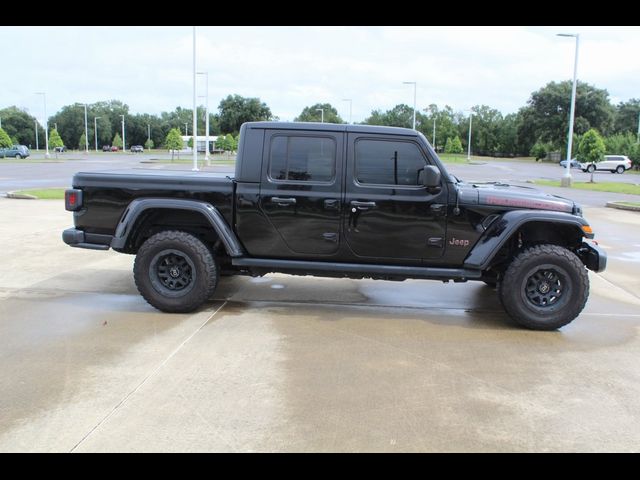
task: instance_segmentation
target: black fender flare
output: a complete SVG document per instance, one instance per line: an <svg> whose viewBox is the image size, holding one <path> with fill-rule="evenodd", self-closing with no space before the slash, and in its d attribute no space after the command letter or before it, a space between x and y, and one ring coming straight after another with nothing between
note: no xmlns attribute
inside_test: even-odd
<svg viewBox="0 0 640 480"><path fill-rule="evenodd" d="M194 211L202 214L206 218L218 235L224 246L227 253L232 257L239 257L244 255L244 249L233 231L217 208L208 203L195 200L156 198L133 199L123 214L116 229L115 235L110 244L111 248L118 249L123 249L139 216L145 211L151 209L173 209Z"/></svg>
<svg viewBox="0 0 640 480"><path fill-rule="evenodd" d="M465 259L464 268L486 270L496 255L505 244L523 225L534 222L546 222L573 226L579 231L581 236L593 239L593 234L587 233L581 228L589 224L584 218L568 213L563 212L532 210L513 210L505 213L495 220L491 224L478 240Z"/></svg>

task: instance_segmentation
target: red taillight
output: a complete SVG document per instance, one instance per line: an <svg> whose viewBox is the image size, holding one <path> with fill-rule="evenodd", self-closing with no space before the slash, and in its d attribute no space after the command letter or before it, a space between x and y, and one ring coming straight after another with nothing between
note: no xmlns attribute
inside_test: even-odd
<svg viewBox="0 0 640 480"><path fill-rule="evenodd" d="M65 209L71 211L75 211L79 210L82 206L82 191L78 189L69 189L65 191Z"/></svg>

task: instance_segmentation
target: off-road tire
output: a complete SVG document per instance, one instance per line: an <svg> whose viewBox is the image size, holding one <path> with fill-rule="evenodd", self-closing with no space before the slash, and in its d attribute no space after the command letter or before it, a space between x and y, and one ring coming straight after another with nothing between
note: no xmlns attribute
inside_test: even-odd
<svg viewBox="0 0 640 480"><path fill-rule="evenodd" d="M138 250L134 264L134 275L135 283L140 293L149 304L164 312L175 313L185 313L194 311L212 296L219 279L219 269L212 253L199 239L189 233L178 231L163 231L147 239Z"/></svg>
<svg viewBox="0 0 640 480"><path fill-rule="evenodd" d="M520 325L530 329L541 330L555 330L568 324L580 314L586 303L589 293L589 282L588 273L584 265L574 253L562 247L547 244L530 247L515 257L507 269L502 280L498 285L498 293L501 303L510 317Z"/></svg>

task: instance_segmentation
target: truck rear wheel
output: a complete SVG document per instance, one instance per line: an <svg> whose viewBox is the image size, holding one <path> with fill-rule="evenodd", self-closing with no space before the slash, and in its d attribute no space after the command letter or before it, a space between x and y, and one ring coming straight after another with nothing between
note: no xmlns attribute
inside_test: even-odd
<svg viewBox="0 0 640 480"><path fill-rule="evenodd" d="M197 238L189 233L178 231L163 231L147 239L139 249L134 264L134 279L139 292L148 303L161 311L175 313L184 313L196 310L213 294L219 280L219 270L215 260L209 249Z"/></svg>
<svg viewBox="0 0 640 480"><path fill-rule="evenodd" d="M528 249L516 256L507 269L502 282L498 285L498 293L500 300L506 311L517 323L527 328L538 330L554 330L568 324L580 314L586 303L589 292L589 282L588 273L584 265L574 253L564 248L554 245L538 245Z"/></svg>

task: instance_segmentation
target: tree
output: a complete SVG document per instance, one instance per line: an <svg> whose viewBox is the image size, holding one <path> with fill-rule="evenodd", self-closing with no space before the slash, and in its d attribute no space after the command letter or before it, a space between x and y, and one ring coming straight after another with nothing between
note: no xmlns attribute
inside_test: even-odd
<svg viewBox="0 0 640 480"><path fill-rule="evenodd" d="M325 123L336 123L341 124L345 123L338 114L337 109L328 103L318 103L311 106L305 107L299 116L294 119L295 122L320 122L323 118ZM322 108L323 112L318 111Z"/></svg>
<svg viewBox="0 0 640 480"><path fill-rule="evenodd" d="M234 137L230 134L225 135L224 144L224 148L226 151L233 152L235 148L235 141Z"/></svg>
<svg viewBox="0 0 640 480"><path fill-rule="evenodd" d="M122 138L120 136L118 132L116 132L111 143L111 145L119 148L122 148L123 146Z"/></svg>
<svg viewBox="0 0 640 480"><path fill-rule="evenodd" d="M551 82L540 89L532 93L527 105L519 111L520 119L518 130L518 141L523 151L529 151L536 141L551 142L555 148L566 150L567 134L571 99L572 81ZM613 129L614 108L609 101L609 95L606 90L578 81L576 93L575 120L574 129L575 133L581 135L591 128L595 128L606 135Z"/></svg>
<svg viewBox="0 0 640 480"><path fill-rule="evenodd" d="M191 136L188 141L187 144L188 147L193 148L193 138L195 137Z"/></svg>
<svg viewBox="0 0 640 480"><path fill-rule="evenodd" d="M273 116L269 107L258 98L245 98L236 94L228 96L220 102L218 109L220 113L219 116L219 123L221 131L231 133L234 135L238 134L241 125L246 122L253 121L262 121L271 120Z"/></svg>
<svg viewBox="0 0 640 480"><path fill-rule="evenodd" d="M168 133L165 139L165 147L172 152L172 162L174 158L174 154L176 150L180 151L183 147L183 142L180 130L176 128L172 128Z"/></svg>
<svg viewBox="0 0 640 480"><path fill-rule="evenodd" d="M532 147L529 153L538 161L545 158L552 149L552 144L538 141Z"/></svg>
<svg viewBox="0 0 640 480"><path fill-rule="evenodd" d="M11 138L3 128L0 128L0 148L8 148L12 146L13 144Z"/></svg>
<svg viewBox="0 0 640 480"><path fill-rule="evenodd" d="M78 146L79 150L85 150L86 148L86 137L84 133L82 133L81 137L80 137Z"/></svg>
<svg viewBox="0 0 640 480"><path fill-rule="evenodd" d="M144 145L147 150L150 150L154 148L154 143L152 139L148 139L145 143Z"/></svg>
<svg viewBox="0 0 640 480"><path fill-rule="evenodd" d="M578 160L584 163L599 163L604 157L606 149L604 141L602 137L596 129L590 129L583 135L578 148ZM593 171L592 169L590 183L593 183Z"/></svg>
<svg viewBox="0 0 640 480"><path fill-rule="evenodd" d="M215 148L218 150L224 150L225 142L225 136L223 135L219 135L216 140L215 143Z"/></svg>
<svg viewBox="0 0 640 480"><path fill-rule="evenodd" d="M19 109L15 106L11 106L0 110L0 116L2 119L2 127L5 131L15 142L14 144L21 144L35 147L35 131L36 119L24 110ZM44 138L44 129L38 125L38 132L40 138Z"/></svg>
<svg viewBox="0 0 640 480"><path fill-rule="evenodd" d="M626 102L620 102L616 108L614 127L614 131L617 133L627 133L625 132L636 133L638 130L638 122L640 118L640 99L633 98Z"/></svg>
<svg viewBox="0 0 640 480"><path fill-rule="evenodd" d="M53 149L57 147L63 147L64 143L62 139L57 130L57 129L53 128L55 129L51 129L49 136L49 147Z"/></svg>
<svg viewBox="0 0 640 480"><path fill-rule="evenodd" d="M370 125L396 126L397 127L412 128L413 118L413 108L405 104L399 104L383 113L381 110L374 110L369 117L364 120L364 123ZM416 127L418 130L423 123L424 116L417 112L416 119Z"/></svg>
<svg viewBox="0 0 640 480"><path fill-rule="evenodd" d="M460 138L456 136L452 139L451 137L447 139L445 147L445 153L452 154L460 154L464 152Z"/></svg>

